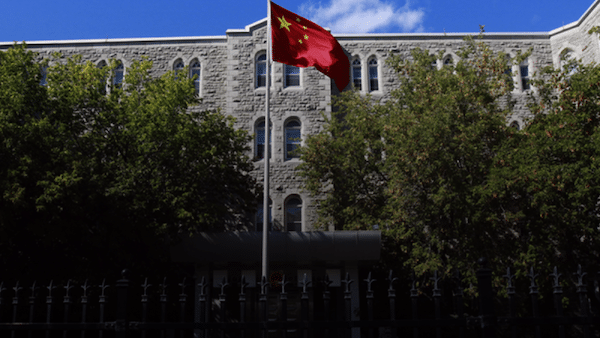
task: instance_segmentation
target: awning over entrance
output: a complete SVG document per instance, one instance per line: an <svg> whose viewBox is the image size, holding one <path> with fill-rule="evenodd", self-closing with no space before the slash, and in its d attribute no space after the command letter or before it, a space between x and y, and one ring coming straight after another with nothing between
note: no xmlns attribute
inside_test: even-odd
<svg viewBox="0 0 600 338"><path fill-rule="evenodd" d="M269 261L287 262L310 261L379 261L381 244L381 231L328 231L326 232L270 232L268 249ZM200 233L191 238L182 239L182 242L172 247L171 253L173 261L182 262L207 263L236 262L247 263L260 262L261 258L262 238L262 232L229 232L225 233Z"/></svg>

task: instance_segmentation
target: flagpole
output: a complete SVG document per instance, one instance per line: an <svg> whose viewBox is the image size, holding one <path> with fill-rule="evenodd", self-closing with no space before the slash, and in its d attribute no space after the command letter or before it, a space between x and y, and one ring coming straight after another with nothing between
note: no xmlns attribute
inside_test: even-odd
<svg viewBox="0 0 600 338"><path fill-rule="evenodd" d="M267 36L266 79L265 102L265 129L264 174L263 210L263 226L262 249L262 278L267 279L268 269L268 253L267 248L269 227L268 229L270 215L269 212L269 173L270 151L270 112L269 108L270 104L270 74L271 52L271 7L270 0L267 0L268 13L267 22L267 28L266 32Z"/></svg>

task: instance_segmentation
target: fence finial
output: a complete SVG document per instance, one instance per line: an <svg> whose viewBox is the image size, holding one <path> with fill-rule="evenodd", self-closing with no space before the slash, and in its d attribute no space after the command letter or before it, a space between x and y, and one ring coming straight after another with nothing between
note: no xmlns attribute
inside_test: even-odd
<svg viewBox="0 0 600 338"><path fill-rule="evenodd" d="M372 283L376 281L376 279L372 279L371 276L371 272L369 272L368 277L368 278L363 281L367 282L367 292L372 292Z"/></svg>
<svg viewBox="0 0 600 338"><path fill-rule="evenodd" d="M307 280L307 275L308 274L304 273L303 279L301 283L302 283L302 292L305 293L307 292L307 288L311 281Z"/></svg>
<svg viewBox="0 0 600 338"><path fill-rule="evenodd" d="M346 278L341 282L344 282L346 286L345 287L345 292L348 293L350 292L350 288L349 290L350 284L354 281L350 279L349 274L350 273L346 273Z"/></svg>
<svg viewBox="0 0 600 338"><path fill-rule="evenodd" d="M181 287L181 295L186 295L185 293L185 289L187 286L186 281L186 277L183 277L183 279L182 283L177 284Z"/></svg>
<svg viewBox="0 0 600 338"><path fill-rule="evenodd" d="M142 289L143 287L143 292L144 292L143 296L147 296L147 289L151 286L153 285L149 284L148 283L148 279L146 276L144 284L141 285Z"/></svg>
<svg viewBox="0 0 600 338"><path fill-rule="evenodd" d="M393 283L399 279L394 277L393 276L393 270L390 270L389 273L387 280L389 281L389 284L388 291L395 291L394 286L393 288Z"/></svg>
<svg viewBox="0 0 600 338"><path fill-rule="evenodd" d="M261 294L266 295L267 291L268 285L269 284L266 279L266 276L263 275L261 279L260 286L261 284Z"/></svg>
<svg viewBox="0 0 600 338"><path fill-rule="evenodd" d="M245 287L249 285L249 283L247 283L245 279L245 275L242 275L240 283L241 290L240 291L240 295L244 295L244 291Z"/></svg>
<svg viewBox="0 0 600 338"><path fill-rule="evenodd" d="M555 289L555 293L560 287L561 289L559 279L562 274L558 272L557 266L554 266L553 271L553 273L548 276L554 277L553 278L553 288Z"/></svg>
<svg viewBox="0 0 600 338"><path fill-rule="evenodd" d="M538 287L535 282L535 278L539 277L537 276L539 275L534 273L534 268L532 267L530 267L530 271L527 276L530 277L531 281L530 290L530 294L534 294L538 293Z"/></svg>
<svg viewBox="0 0 600 338"><path fill-rule="evenodd" d="M200 296L205 296L205 289L207 285L207 283L204 276L203 276L200 283L198 283L198 285L200 288Z"/></svg>

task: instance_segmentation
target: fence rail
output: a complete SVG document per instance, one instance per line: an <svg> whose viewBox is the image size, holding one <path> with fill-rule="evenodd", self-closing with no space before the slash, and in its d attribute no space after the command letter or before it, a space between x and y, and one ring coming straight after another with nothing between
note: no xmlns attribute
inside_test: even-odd
<svg viewBox="0 0 600 338"><path fill-rule="evenodd" d="M215 288L210 288L206 280L189 284L184 280L169 288L166 279L154 287L146 279L143 284L134 284L125 274L111 286L104 281L95 287L86 282L78 286L71 281L61 285L50 282L46 287L35 284L25 288L18 281L12 288L0 283L0 337L82 337L118 338L131 337L284 337L288 338L303 337L485 337L600 337L599 308L593 302L600 302L599 289L590 290L585 280L587 274L579 267L574 274L576 281L574 290L569 291L578 301L569 305L568 315L563 302L564 291L560 281L561 274L555 269L548 276L552 279L551 296L541 296L537 281L540 277L532 268L528 273L530 284L527 295L518 294L514 274L507 268L504 301L499 302L492 287L492 271L483 265L477 272L477 288L479 296L470 302L464 295L459 276L455 277L451 292L444 291L441 285L442 278L435 272L428 293L419 290L414 275L399 300L397 287L399 279L390 272L386 282L387 289L374 289L376 279L369 276L361 281L353 281L347 273L340 289L333 289L327 275L318 288L305 278L296 288L283 278L278 290L269 292L269 283L263 278L255 291L248 288L244 278L232 285L225 279ZM352 313L353 291L350 284L360 282L361 304L359 318ZM498 308L506 308L507 314L497 315ZM524 300L528 303L526 314L522 314ZM226 290L234 285L238 292Z"/></svg>

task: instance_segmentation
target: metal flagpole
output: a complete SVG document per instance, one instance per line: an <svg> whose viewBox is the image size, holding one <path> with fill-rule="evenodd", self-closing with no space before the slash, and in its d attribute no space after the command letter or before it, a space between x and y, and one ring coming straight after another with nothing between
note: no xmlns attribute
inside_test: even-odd
<svg viewBox="0 0 600 338"><path fill-rule="evenodd" d="M267 22L267 35L266 80L265 103L265 129L264 174L263 210L263 226L262 249L262 277L267 278L268 270L268 253L267 248L269 227L268 229L270 215L269 212L269 173L270 151L270 112L269 108L270 102L270 74L271 52L271 7L270 0L267 0L268 13Z"/></svg>

